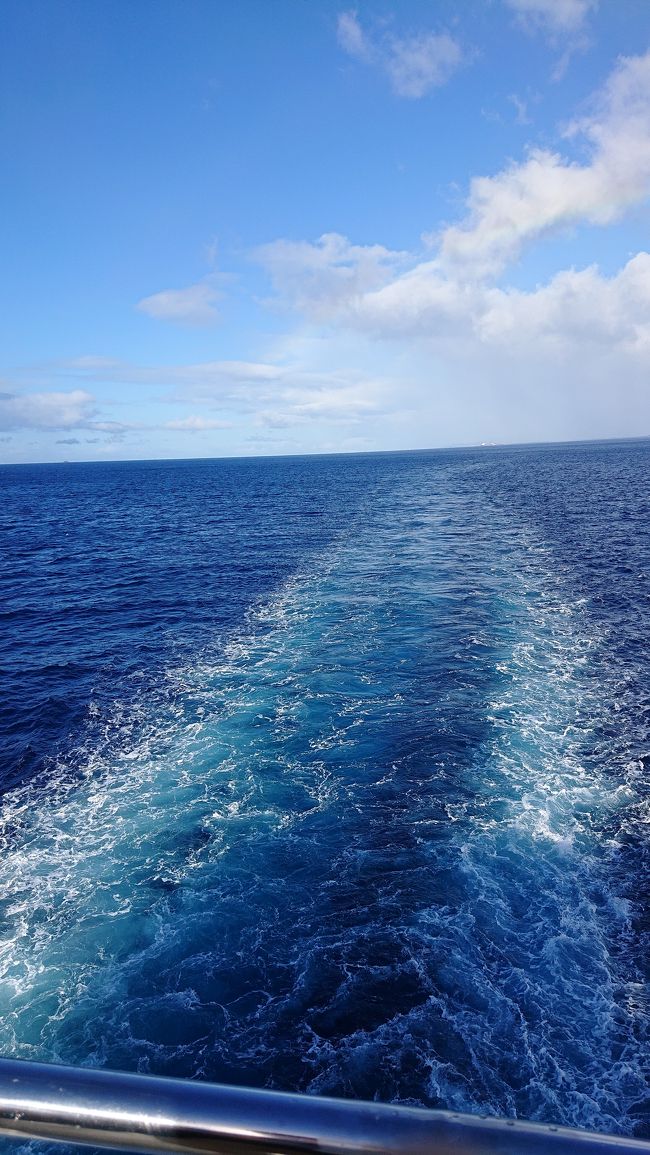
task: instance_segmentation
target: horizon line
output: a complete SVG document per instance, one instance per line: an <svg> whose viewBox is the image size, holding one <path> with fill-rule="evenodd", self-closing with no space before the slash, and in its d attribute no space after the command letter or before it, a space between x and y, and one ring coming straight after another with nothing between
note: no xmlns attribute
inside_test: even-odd
<svg viewBox="0 0 650 1155"><path fill-rule="evenodd" d="M101 459L60 459L48 461L0 461L0 467L14 467L44 465L93 465L173 462L248 460L270 460L279 458L350 457L465 451L487 449L508 449L636 442L650 441L650 433L639 435L628 435L591 438L576 438L557 440L502 442L486 441L415 448L356 450L318 450L302 452L216 455L204 456L144 457Z"/></svg>

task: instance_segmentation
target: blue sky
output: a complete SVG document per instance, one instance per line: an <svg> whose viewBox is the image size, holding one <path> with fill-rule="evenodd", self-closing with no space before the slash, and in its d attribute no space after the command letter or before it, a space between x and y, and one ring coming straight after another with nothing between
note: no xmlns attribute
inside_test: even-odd
<svg viewBox="0 0 650 1155"><path fill-rule="evenodd" d="M650 0L369 0L352 5L315 0L5 0L0 70L4 180L0 455L7 462L376 450L497 442L650 435Z"/></svg>

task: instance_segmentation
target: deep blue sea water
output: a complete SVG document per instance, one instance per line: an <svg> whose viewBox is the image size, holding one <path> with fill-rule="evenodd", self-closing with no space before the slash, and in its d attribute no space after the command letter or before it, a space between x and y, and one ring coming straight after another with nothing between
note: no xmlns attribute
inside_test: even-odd
<svg viewBox="0 0 650 1155"><path fill-rule="evenodd" d="M0 469L1 818L0 1054L522 1117L650 1136L648 951L650 924L650 442L633 442L302 458L17 466Z"/></svg>

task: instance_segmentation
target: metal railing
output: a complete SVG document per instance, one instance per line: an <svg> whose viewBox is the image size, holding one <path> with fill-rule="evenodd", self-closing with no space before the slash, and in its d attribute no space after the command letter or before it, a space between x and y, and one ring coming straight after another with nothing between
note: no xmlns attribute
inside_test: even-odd
<svg viewBox="0 0 650 1155"><path fill-rule="evenodd" d="M426 1155L585 1155L625 1155L650 1155L650 1142L522 1122L361 1102L279 1093L188 1081L0 1059L0 1134L130 1150L173 1151L194 1155L203 1152L215 1155Z"/></svg>

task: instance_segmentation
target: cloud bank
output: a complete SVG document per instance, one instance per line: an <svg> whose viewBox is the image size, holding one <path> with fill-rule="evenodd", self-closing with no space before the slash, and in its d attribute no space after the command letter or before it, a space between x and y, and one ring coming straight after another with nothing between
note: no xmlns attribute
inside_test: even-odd
<svg viewBox="0 0 650 1155"><path fill-rule="evenodd" d="M60 363L58 371L68 377L75 376L87 382L155 386L164 390L164 399L167 404L203 406L230 415L224 418L193 414L166 421L160 428L182 432L201 432L232 428L236 416L252 420L256 426L279 429L321 421L356 424L369 415L395 411L396 383L388 374L339 364L333 369L324 368L322 362L328 351L335 361L340 355L340 349L329 340L302 343L288 348L281 360L269 362L220 361L168 366L145 366L103 358L86 357ZM322 363L315 369L311 362L314 358Z"/></svg>
<svg viewBox="0 0 650 1155"><path fill-rule="evenodd" d="M3 393L0 397L0 429L7 431L20 429L63 430L87 426L97 411L94 396L80 389L66 392L46 392L21 395Z"/></svg>
<svg viewBox="0 0 650 1155"><path fill-rule="evenodd" d="M425 408L426 359L430 365L428 399L443 391L456 390L477 402L477 395L468 382L472 374L509 405L511 435L518 436L517 407L524 398L531 419L525 429L552 428L554 436L601 435L607 430L650 433L650 400L646 377L650 369L650 253L636 252L615 274L607 276L596 266L560 270L545 283L526 290L507 284L507 273L526 248L568 228L608 226L650 198L650 53L620 60L582 116L563 128L566 150L532 149L520 162L511 162L495 175L476 177L471 183L461 221L424 237L429 253L408 255L378 246L357 246L339 234L328 234L312 243L283 240L259 249L256 256L266 270L279 300L310 324L383 342L386 360L398 349L410 349L411 366L417 361L410 401ZM554 425L530 391L545 389L558 414ZM587 154L580 162L567 154L570 145ZM576 20L566 8L564 20ZM408 404L409 387L402 390Z"/></svg>

